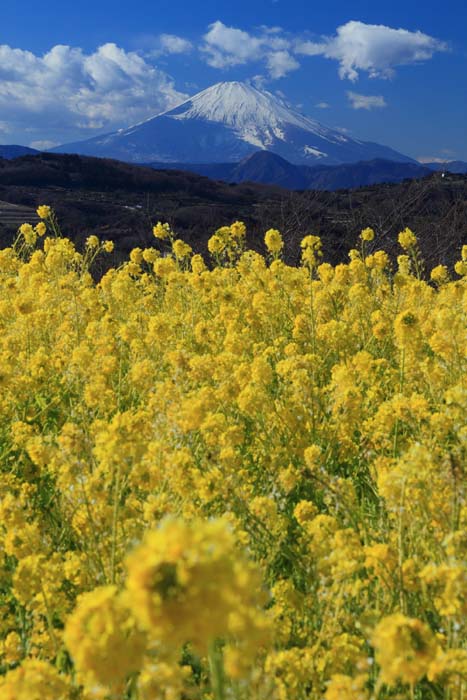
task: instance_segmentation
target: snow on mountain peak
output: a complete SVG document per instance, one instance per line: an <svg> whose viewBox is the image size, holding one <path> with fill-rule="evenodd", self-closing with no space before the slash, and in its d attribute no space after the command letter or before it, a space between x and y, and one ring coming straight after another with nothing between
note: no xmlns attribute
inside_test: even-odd
<svg viewBox="0 0 467 700"><path fill-rule="evenodd" d="M330 128L302 114L276 95L243 82L220 82L200 92L173 108L144 121L117 132L106 134L81 142L63 145L53 150L111 157L134 162L223 163L238 162L258 150L266 150L296 164L354 162L376 158L405 161L411 159L380 144L364 142L343 134L341 130Z"/></svg>
<svg viewBox="0 0 467 700"><path fill-rule="evenodd" d="M284 125L292 125L327 139L331 132L316 121L304 116L287 105L282 99L267 91L260 90L247 83L233 81L218 83L206 89L172 109L165 112L163 116L179 120L198 119L222 124L234 129L243 139L260 148L265 148L276 139L285 140Z"/></svg>

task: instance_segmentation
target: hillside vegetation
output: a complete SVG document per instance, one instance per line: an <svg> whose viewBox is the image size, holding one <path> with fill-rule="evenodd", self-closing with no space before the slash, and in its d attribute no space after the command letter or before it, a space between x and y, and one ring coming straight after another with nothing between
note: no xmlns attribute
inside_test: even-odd
<svg viewBox="0 0 467 700"><path fill-rule="evenodd" d="M101 265L115 265L127 258L132 248L151 245L151 226L160 220L169 222L173 229L198 252L207 254L207 240L217 228L241 218L246 224L248 245L259 252L264 252L263 235L268 228L280 228L284 238L284 259L291 264L299 263L298 249L301 238L310 233L321 236L326 257L333 264L346 261L348 252L362 228L372 226L394 262L398 254L396 242L398 232L407 226L416 231L421 249L428 266L440 263L453 266L457 249L467 241L467 176L434 174L426 178L389 185L375 185L357 189L332 192L293 192L279 188L248 183L231 185L182 171L159 171L104 159L52 154L20 158L13 161L0 160L0 211L2 201L29 207L33 216L37 206L46 200L55 208L63 228L79 248L91 234L114 239L116 253ZM17 227L6 226L0 212L0 244L11 245Z"/></svg>
<svg viewBox="0 0 467 700"><path fill-rule="evenodd" d="M458 251L455 271L437 264L424 282L418 240L408 228L398 235L399 254L395 271L371 228L362 229L345 264L332 265L323 260L321 239L309 234L298 244L299 264L291 267L283 261L283 238L276 228L265 232L265 256L245 248L246 228L240 221L218 229L208 242L211 267L164 223L154 226L154 245L133 249L128 260L95 282L90 272L101 256L112 255L112 243L90 235L82 252L59 233L51 210L39 207L40 224L22 226L14 245L0 252L0 351L1 355L0 466L1 617L0 698L7 700L155 700L365 700L463 698L467 690L467 569L466 416L467 246Z"/></svg>

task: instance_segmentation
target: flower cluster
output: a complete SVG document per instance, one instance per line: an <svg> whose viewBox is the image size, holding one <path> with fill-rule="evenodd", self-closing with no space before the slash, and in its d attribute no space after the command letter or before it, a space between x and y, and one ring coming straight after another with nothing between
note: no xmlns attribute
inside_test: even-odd
<svg viewBox="0 0 467 700"><path fill-rule="evenodd" d="M196 254L162 222L154 226L155 247L133 249L127 261L98 280L91 273L96 256L112 253L113 244L90 235L82 252L62 237L52 209L41 205L37 226L22 225L14 245L0 251L0 697L9 700L182 700L381 700L467 697L467 387L467 247L452 272L441 264L425 275L415 234L407 228L398 237L403 251L394 270L373 229L363 229L346 265L324 263L321 239L310 233L301 243L302 265L291 267L282 262L283 238L276 228L265 232L266 257L247 249L245 224L237 221L216 231L209 242L210 260Z"/></svg>

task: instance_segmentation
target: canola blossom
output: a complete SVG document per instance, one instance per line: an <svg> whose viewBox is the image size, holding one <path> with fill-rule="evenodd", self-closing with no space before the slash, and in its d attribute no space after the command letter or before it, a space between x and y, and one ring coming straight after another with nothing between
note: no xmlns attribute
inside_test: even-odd
<svg viewBox="0 0 467 700"><path fill-rule="evenodd" d="M0 699L11 700L311 700L461 699L467 697L467 385L467 246L452 272L442 265L424 272L415 234L407 228L398 237L402 250L395 268L371 228L363 229L346 264L327 264L319 237L311 234L301 241L302 265L293 268L282 261L283 237L276 228L265 232L265 257L245 248L246 227L239 221L216 231L209 242L209 260L194 252L163 222L154 226L155 247L133 249L127 262L97 280L91 275L95 258L113 251L113 243L90 235L82 252L61 235L52 209L43 205L38 226L23 225L13 246L0 251Z"/></svg>

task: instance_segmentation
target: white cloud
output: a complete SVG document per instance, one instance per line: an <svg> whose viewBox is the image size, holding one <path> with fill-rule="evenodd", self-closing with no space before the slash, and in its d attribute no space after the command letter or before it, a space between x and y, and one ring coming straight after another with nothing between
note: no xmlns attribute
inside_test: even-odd
<svg viewBox="0 0 467 700"><path fill-rule="evenodd" d="M1 121L0 122L0 133L2 134L6 134L10 133L11 129L10 125L8 123Z"/></svg>
<svg viewBox="0 0 467 700"><path fill-rule="evenodd" d="M7 128L24 144L24 134L28 133L31 141L43 140L59 142L91 136L93 130L115 129L141 120L172 106L187 96L176 90L172 78L134 52L128 52L113 43L106 43L87 55L82 49L61 45L55 46L43 56L38 56L28 51L12 48L6 45L0 46L0 113Z"/></svg>
<svg viewBox="0 0 467 700"><path fill-rule="evenodd" d="M432 58L435 52L448 50L447 44L420 31L393 28L383 25L366 24L359 21L350 21L338 27L334 36L324 37L317 42L284 33L279 27L260 26L256 33L251 33L239 28L226 26L219 20L210 25L200 48L208 64L213 67L223 69L252 62L265 61L271 79L283 77L289 72L299 67L298 56L322 56L339 62L339 76L356 82L360 72L365 72L372 78L391 78L396 67L421 62Z"/></svg>
<svg viewBox="0 0 467 700"><path fill-rule="evenodd" d="M254 35L241 29L227 26L219 20L209 26L208 31L203 38L204 42L201 47L201 51L209 65L215 68L223 69L252 62L265 61L270 77L274 79L283 77L293 70L299 68L299 62L289 53L290 41L285 37L279 36L280 28L260 27L259 35Z"/></svg>
<svg viewBox="0 0 467 700"><path fill-rule="evenodd" d="M48 140L38 140L36 141L32 141L29 145L29 146L38 150L48 150L54 147L59 145L59 143L54 141Z"/></svg>
<svg viewBox="0 0 467 700"><path fill-rule="evenodd" d="M441 164L450 162L450 160L448 159L432 156L420 156L416 159L422 164L427 163L437 163Z"/></svg>
<svg viewBox="0 0 467 700"><path fill-rule="evenodd" d="M265 88L268 81L266 77L264 75L258 74L257 74L250 79L251 84L253 84L256 88L261 90Z"/></svg>
<svg viewBox="0 0 467 700"><path fill-rule="evenodd" d="M326 37L321 43L308 41L300 42L295 45L296 52L305 55L321 55L339 62L339 76L354 81L358 79L360 71L368 73L371 78L389 78L393 76L395 67L430 60L435 52L448 50L447 44L419 31L414 32L404 29L396 29L381 25L372 25L357 21L350 21L337 28L335 37Z"/></svg>
<svg viewBox="0 0 467 700"><path fill-rule="evenodd" d="M266 34L279 34L283 32L283 28L279 26L260 25L260 29Z"/></svg>
<svg viewBox="0 0 467 700"><path fill-rule="evenodd" d="M376 108L383 108L387 106L387 104L383 96L371 96L359 94L348 90L347 95L353 109L363 109L370 110Z"/></svg>
<svg viewBox="0 0 467 700"><path fill-rule="evenodd" d="M267 58L267 65L270 76L274 79L282 78L290 72L299 68L300 64L296 60L287 50L281 50L269 54Z"/></svg>
<svg viewBox="0 0 467 700"><path fill-rule="evenodd" d="M326 43L320 43L314 42L307 40L297 40L294 44L294 51L298 54L309 56L315 56L322 55L326 47Z"/></svg>
<svg viewBox="0 0 467 700"><path fill-rule="evenodd" d="M331 105L329 103L325 102L320 102L316 104L315 103L315 107L321 109L326 109L330 108Z"/></svg>
<svg viewBox="0 0 467 700"><path fill-rule="evenodd" d="M187 53L192 50L193 46L191 42L181 37L175 35L167 34L161 34L159 38L162 51L166 53L172 54L176 54Z"/></svg>
<svg viewBox="0 0 467 700"><path fill-rule="evenodd" d="M233 27L225 26L221 21L217 21L209 26L209 30L203 37L205 43L201 50L206 54L208 64L216 68L224 68L244 64L250 61L262 58L262 50L264 41L260 38L254 37L247 32Z"/></svg>

